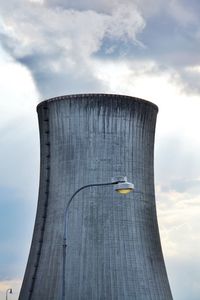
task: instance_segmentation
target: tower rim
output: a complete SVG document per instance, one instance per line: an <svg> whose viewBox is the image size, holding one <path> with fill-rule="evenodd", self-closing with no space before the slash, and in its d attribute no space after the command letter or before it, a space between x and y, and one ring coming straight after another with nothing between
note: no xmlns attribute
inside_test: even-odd
<svg viewBox="0 0 200 300"><path fill-rule="evenodd" d="M115 94L109 93L80 93L76 94L68 94L55 97L52 97L40 102L37 106L37 111L39 107L55 101L70 100L74 99L78 100L82 98L83 100L90 99L98 97L102 100L108 100L108 98L115 99L116 101L119 97L120 100L125 99L123 100L128 100L139 103L144 104L150 105L150 106L154 107L157 112L158 110L158 106L152 102L141 98L128 95Z"/></svg>

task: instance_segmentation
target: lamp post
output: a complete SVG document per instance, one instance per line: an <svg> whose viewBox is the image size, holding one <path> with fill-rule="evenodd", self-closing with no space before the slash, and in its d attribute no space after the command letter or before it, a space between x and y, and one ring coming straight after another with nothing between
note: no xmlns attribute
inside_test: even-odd
<svg viewBox="0 0 200 300"><path fill-rule="evenodd" d="M13 293L12 288L10 288L6 290L6 300L8 300L8 293L12 294Z"/></svg>
<svg viewBox="0 0 200 300"><path fill-rule="evenodd" d="M67 237L67 225L66 227L67 221L67 214L71 203L74 198L80 191L89 187L100 186L106 186L113 185L115 191L121 194L127 194L135 189L133 183L128 182L126 175L125 177L119 176L121 177L112 177L111 182L105 183L95 183L86 185L81 187L77 190L74 193L71 197L66 206L64 214L64 224L63 243L63 267L62 286L62 300L65 300L65 273L66 257Z"/></svg>

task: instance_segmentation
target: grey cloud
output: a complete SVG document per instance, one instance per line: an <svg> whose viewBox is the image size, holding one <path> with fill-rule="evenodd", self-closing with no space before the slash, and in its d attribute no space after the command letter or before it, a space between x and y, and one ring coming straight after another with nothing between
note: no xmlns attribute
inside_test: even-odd
<svg viewBox="0 0 200 300"><path fill-rule="evenodd" d="M122 4L122 0L109 0L111 1L103 0L101 1L97 0L89 1L91 0L80 1L82 0L76 1L70 0L66 1L60 0L44 0L44 2L47 6L54 7L61 7L65 9L86 10L93 10L97 12L111 14L113 10L114 10ZM145 17L152 15L153 15L160 10L163 5L163 1L161 0L124 0L123 3L126 6L133 5L139 9Z"/></svg>
<svg viewBox="0 0 200 300"><path fill-rule="evenodd" d="M59 7L63 9L67 9L82 10L92 10L103 13L107 13L109 12L115 7L116 1L110 0L111 1L103 0L101 1L97 0L89 1L91 0L80 1L82 0L77 1L69 0L70 1L56 0L45 0L44 2L46 6L53 7ZM120 2L118 1L117 1L118 3Z"/></svg>
<svg viewBox="0 0 200 300"><path fill-rule="evenodd" d="M180 70L180 78L184 83L183 89L186 93L191 94L195 93L196 94L198 95L200 92L200 84L199 86L200 78L200 69L198 70L195 69L195 66L194 69L190 68L184 68ZM199 58L197 58L196 61L197 62ZM199 64L198 66L200 66L200 61ZM195 56L194 54L194 58L195 60Z"/></svg>
<svg viewBox="0 0 200 300"><path fill-rule="evenodd" d="M200 192L200 180L198 179L189 180L183 179L179 179L177 180L173 180L171 184L171 188L176 191L180 193L188 192L193 193L199 194Z"/></svg>
<svg viewBox="0 0 200 300"><path fill-rule="evenodd" d="M164 2L167 4L161 7L159 13L149 17L147 21L147 24L139 38L145 45L145 51L139 53L138 57L147 57L157 62L161 69L167 67L175 70L179 75L179 83L183 84L186 92L195 93L199 93L200 89L198 83L199 73L188 71L188 67L200 65L200 59L199 55L200 45L200 32L199 28L200 26L199 11L200 5L198 1L192 1L192 3L187 0L183 1L175 0L177 1Z"/></svg>
<svg viewBox="0 0 200 300"><path fill-rule="evenodd" d="M188 0L181 1L177 0L166 2L159 0L154 1L140 0L127 0L122 2L118 0L104 1L70 1L56 0L36 1L13 0L8 2L2 2L1 10L4 17L1 29L1 40L3 45L11 55L29 68L33 74L40 91L44 97L54 96L48 87L54 88L56 94L86 91L90 92L97 91L107 91L106 83L101 82L97 77L94 70L95 58L101 60L103 65L104 59L126 59L130 64L133 59L138 61L151 60L155 62L160 70L167 69L176 71L179 75L179 83L184 84L185 90L194 93L200 92L196 78L200 77L197 72L188 71L188 67L200 65L199 51L200 47L200 37L198 10L199 2L192 0L192 6ZM16 14L11 14L14 8Z"/></svg>
<svg viewBox="0 0 200 300"><path fill-rule="evenodd" d="M50 89L54 88L54 94L68 93L73 90L77 92L82 91L89 92L102 90L106 88L96 77L94 70L94 65L93 56L101 48L105 38L126 41L131 40L133 43L138 44L137 35L144 27L144 22L134 5L129 4L129 6L121 5L112 10L111 13L99 13L93 10L87 10L81 11L69 9L62 9L59 7L51 7L48 1L43 4L37 4L29 1L28 3L24 3L23 9L16 4L16 8L15 15L11 14L9 9L3 5L4 13L4 22L1 31L1 40L3 45L12 56L30 69L41 92L46 97L53 96ZM51 4L57 5L62 2L55 3L51 1Z"/></svg>
<svg viewBox="0 0 200 300"><path fill-rule="evenodd" d="M42 97L48 98L64 94L71 94L75 91L77 93L94 91L99 92L105 88L102 83L97 81L94 77L88 65L84 63L80 64L76 63L72 69L66 62L61 60L56 61L53 57L51 58L40 55L21 57L18 61L27 66L31 69L34 79ZM56 68L60 69L57 72Z"/></svg>
<svg viewBox="0 0 200 300"><path fill-rule="evenodd" d="M174 180L171 180L166 184L161 185L161 192L168 193L174 191L178 193L188 193L191 195L199 195L200 193L200 179L192 179L188 180L184 178L186 176L183 176L183 178L178 178Z"/></svg>

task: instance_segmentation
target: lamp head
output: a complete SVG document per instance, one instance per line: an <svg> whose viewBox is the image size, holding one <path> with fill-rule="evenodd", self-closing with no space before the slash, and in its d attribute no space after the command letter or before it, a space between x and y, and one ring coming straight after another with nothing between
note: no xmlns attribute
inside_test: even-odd
<svg viewBox="0 0 200 300"><path fill-rule="evenodd" d="M121 183L123 182L121 182L115 185L114 190L115 188L115 191L121 194L125 194L124 195L129 193L133 191L134 189L134 185L131 183L126 181L126 182Z"/></svg>
<svg viewBox="0 0 200 300"><path fill-rule="evenodd" d="M112 178L112 183L113 181L115 191L121 194L125 194L124 195L129 193L130 192L134 190L134 186L133 183L131 183L127 181L127 177L126 176L124 177L116 177Z"/></svg>

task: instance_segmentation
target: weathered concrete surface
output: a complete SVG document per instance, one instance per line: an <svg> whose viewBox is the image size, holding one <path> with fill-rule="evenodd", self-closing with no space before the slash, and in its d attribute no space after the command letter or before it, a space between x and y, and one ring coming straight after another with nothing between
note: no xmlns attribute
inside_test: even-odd
<svg viewBox="0 0 200 300"><path fill-rule="evenodd" d="M61 298L62 282L62 241L64 214L64 206L76 189L88 183L97 183L109 181L112 176L126 175L135 185L136 191L125 196L117 194L110 186L104 187L94 187L84 190L77 194L70 208L68 216L68 239L66 271L66 300L168 300L172 299L161 248L157 222L154 194L154 171L153 167L154 149L154 137L157 109L155 105L149 102L134 98L116 95L92 94L88 95L64 96L42 102L38 107L41 147L41 168L38 207L32 244L26 271L19 300L57 300Z"/></svg>

